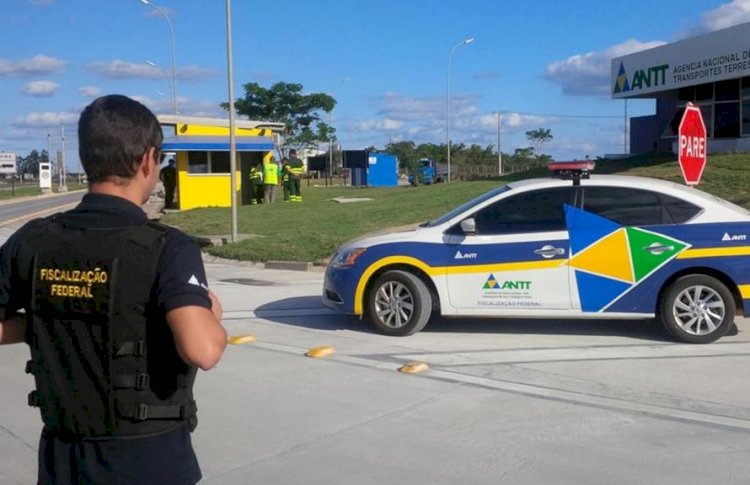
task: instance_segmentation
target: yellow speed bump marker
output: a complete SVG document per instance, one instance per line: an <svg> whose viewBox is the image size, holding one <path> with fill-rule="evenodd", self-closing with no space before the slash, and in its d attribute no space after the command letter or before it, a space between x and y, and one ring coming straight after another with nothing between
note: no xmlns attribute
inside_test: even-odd
<svg viewBox="0 0 750 485"><path fill-rule="evenodd" d="M419 373L429 370L429 365L424 362L410 362L405 364L398 368L399 372L412 374Z"/></svg>
<svg viewBox="0 0 750 485"><path fill-rule="evenodd" d="M232 345L241 345L251 343L256 341L256 336L249 334L244 334L242 335L238 335L230 336L227 340L228 343Z"/></svg>
<svg viewBox="0 0 750 485"><path fill-rule="evenodd" d="M333 346L318 346L320 347L315 347L308 350L305 354L305 356L310 357L317 358L326 357L331 355L335 352Z"/></svg>

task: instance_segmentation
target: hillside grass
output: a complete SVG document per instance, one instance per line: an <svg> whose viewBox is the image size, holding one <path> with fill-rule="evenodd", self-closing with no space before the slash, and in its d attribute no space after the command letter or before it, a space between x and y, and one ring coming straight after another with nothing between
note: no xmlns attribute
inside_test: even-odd
<svg viewBox="0 0 750 485"><path fill-rule="evenodd" d="M285 260L323 262L344 242L366 233L391 227L422 222L434 218L475 197L510 180L547 176L548 172L543 168L488 180L468 182L464 181L416 187L376 188L335 187L302 187L304 201L300 204L279 202L268 205L238 206L238 234L254 236L233 244L207 247L208 253L225 258L254 261ZM739 154L714 156L710 157L699 188L750 209L750 155ZM659 178L682 183L682 176L675 157L667 155L646 155L620 160L598 160L595 174L611 173ZM225 235L231 234L231 213L229 208L203 208L165 215L163 222L177 227L194 236ZM372 198L367 202L339 203L330 200L337 197Z"/></svg>

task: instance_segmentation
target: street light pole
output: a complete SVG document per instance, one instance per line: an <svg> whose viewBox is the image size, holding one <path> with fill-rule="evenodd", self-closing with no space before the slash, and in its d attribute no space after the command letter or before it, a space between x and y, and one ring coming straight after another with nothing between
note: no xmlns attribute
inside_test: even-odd
<svg viewBox="0 0 750 485"><path fill-rule="evenodd" d="M498 143L497 141L498 157L498 175L503 175L502 162L502 154L501 150L502 144L502 135L501 126L502 112L498 110L497 115L497 137Z"/></svg>
<svg viewBox="0 0 750 485"><path fill-rule="evenodd" d="M167 74L158 64L151 60L145 60L146 64L154 68L159 70L164 78L167 78ZM171 94L172 100L173 110L176 110L176 104L174 90L174 85L171 85L170 87L172 91ZM161 92L157 90L157 93L161 96L165 96Z"/></svg>
<svg viewBox="0 0 750 485"><path fill-rule="evenodd" d="M474 37L466 37L465 39L455 45L450 51L448 59L447 75L446 116L446 132L447 154L447 163L448 167L447 182L451 182L451 141L450 137L451 119L451 97L450 82L452 57L455 50L459 47L470 44L474 41Z"/></svg>
<svg viewBox="0 0 750 485"><path fill-rule="evenodd" d="M59 162L61 167L61 176L60 187L61 191L66 192L67 190L67 184L65 168L65 145L64 124L62 118L60 119L61 137L61 154Z"/></svg>
<svg viewBox="0 0 750 485"><path fill-rule="evenodd" d="M238 236L237 193L236 166L235 114L234 109L233 68L232 32L231 11L231 0L226 0L227 55L229 121L230 167L231 212L231 238L232 242L237 242Z"/></svg>
<svg viewBox="0 0 750 485"><path fill-rule="evenodd" d="M141 0L139 1L145 5L150 6L157 10L166 20L170 33L172 60L172 106L173 114L177 114L177 105L176 82L176 65L175 44L173 27L170 18L163 9L149 0Z"/></svg>

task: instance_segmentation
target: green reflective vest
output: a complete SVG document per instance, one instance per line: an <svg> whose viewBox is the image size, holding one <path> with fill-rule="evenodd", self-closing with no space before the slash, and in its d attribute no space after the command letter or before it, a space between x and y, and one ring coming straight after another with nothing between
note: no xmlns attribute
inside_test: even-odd
<svg viewBox="0 0 750 485"><path fill-rule="evenodd" d="M279 165L275 162L264 163L263 169L264 177L264 183L268 185L278 185Z"/></svg>

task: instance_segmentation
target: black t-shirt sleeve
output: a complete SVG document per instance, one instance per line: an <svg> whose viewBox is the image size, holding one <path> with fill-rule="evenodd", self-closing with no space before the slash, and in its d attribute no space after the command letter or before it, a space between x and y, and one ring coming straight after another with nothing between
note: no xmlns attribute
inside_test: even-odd
<svg viewBox="0 0 750 485"><path fill-rule="evenodd" d="M156 297L159 308L165 313L180 307L191 306L200 306L210 309L211 303L208 293L207 280L199 246L195 241L183 233L176 230L170 230L167 234L167 239L158 264L157 271Z"/></svg>
<svg viewBox="0 0 750 485"><path fill-rule="evenodd" d="M22 243L24 238L31 228L40 223L38 219L26 224L9 237L5 243L0 248L0 321L4 321L11 316L24 307L25 300L30 297L28 285L25 285L23 281L25 275L19 274L18 259Z"/></svg>

